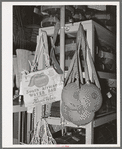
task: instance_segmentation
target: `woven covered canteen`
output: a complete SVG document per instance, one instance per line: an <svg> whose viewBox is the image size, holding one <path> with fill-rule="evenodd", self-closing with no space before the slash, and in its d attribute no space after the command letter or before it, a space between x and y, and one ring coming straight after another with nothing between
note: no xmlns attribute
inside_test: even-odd
<svg viewBox="0 0 122 149"><path fill-rule="evenodd" d="M84 109L88 110L89 112L93 111L91 112L95 112L99 110L102 104L102 96L101 92L97 86L93 84L89 83L85 83L87 84L82 85L79 91L79 99L81 103L82 106L83 104Z"/></svg>
<svg viewBox="0 0 122 149"><path fill-rule="evenodd" d="M62 96L61 94L63 102L71 109L75 109L75 111L78 107L80 103L79 96L79 89L76 83L74 81L73 83L69 83L68 85L64 87L62 91Z"/></svg>
<svg viewBox="0 0 122 149"><path fill-rule="evenodd" d="M69 120L75 124L79 126L82 125L84 125L88 123L93 120L95 114L93 113L95 112L90 112L86 110L80 109L80 111L76 110L72 111L74 110L70 110L69 115Z"/></svg>
<svg viewBox="0 0 122 149"><path fill-rule="evenodd" d="M61 98L62 96L62 102L61 109L62 115L66 120L75 124L76 125L81 126L79 125L84 125L90 122L94 119L95 113L95 112L99 110L102 104L102 96L99 82L90 52L88 51L86 47L88 46L86 41L82 25L80 24L77 35L77 48L70 64L70 66L68 70L68 74L66 78L65 85L64 89L63 87ZM90 80L88 66L86 57L88 57L90 62L90 66L92 69L93 76L94 82L93 82ZM83 79L82 64L81 65L82 60L80 58L80 51L82 51L84 63L84 69L85 79Z"/></svg>

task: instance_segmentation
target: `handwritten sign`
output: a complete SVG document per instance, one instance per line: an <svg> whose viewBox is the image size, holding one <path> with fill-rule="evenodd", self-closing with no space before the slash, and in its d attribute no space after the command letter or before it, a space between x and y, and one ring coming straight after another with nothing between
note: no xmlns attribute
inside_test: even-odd
<svg viewBox="0 0 122 149"><path fill-rule="evenodd" d="M27 74L23 74L22 77L22 87L24 98L25 106L28 107L40 104L44 104L53 102L61 100L61 94L63 87L63 82L61 78L61 75L56 72L53 67L50 67L47 69L35 72L30 73L26 75Z"/></svg>

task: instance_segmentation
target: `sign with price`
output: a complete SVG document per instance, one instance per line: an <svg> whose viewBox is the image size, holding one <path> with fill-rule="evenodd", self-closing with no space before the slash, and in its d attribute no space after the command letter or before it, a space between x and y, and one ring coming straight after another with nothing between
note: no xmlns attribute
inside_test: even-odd
<svg viewBox="0 0 122 149"><path fill-rule="evenodd" d="M23 74L22 77L22 89L24 97L25 106L28 107L29 107L41 104L43 105L49 103L50 103L61 100L61 94L63 87L63 82L60 74L59 74L55 71L53 67L48 67L50 68L39 71L33 72L26 75L27 74Z"/></svg>

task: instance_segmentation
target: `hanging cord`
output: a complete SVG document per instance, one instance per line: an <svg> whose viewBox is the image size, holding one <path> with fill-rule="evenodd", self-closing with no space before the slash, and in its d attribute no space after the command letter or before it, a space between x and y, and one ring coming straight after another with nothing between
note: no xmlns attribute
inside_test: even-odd
<svg viewBox="0 0 122 149"><path fill-rule="evenodd" d="M92 58L91 53L89 47L88 47L88 51L87 49L89 59L90 61L91 66L93 71L93 75L95 82L96 86L101 90L101 87L97 76L97 72L96 72L94 64ZM88 44L86 45L88 46Z"/></svg>
<svg viewBox="0 0 122 149"><path fill-rule="evenodd" d="M62 69L61 69L59 64L56 59L54 49L55 49L55 45L54 45L52 37L50 37L52 46L50 54L51 64L52 66L53 64L53 66L57 72L57 73L62 74L63 74L63 73Z"/></svg>
<svg viewBox="0 0 122 149"><path fill-rule="evenodd" d="M77 58L76 59L77 63L77 67L76 65L77 69L76 75L78 88L80 89L81 84L83 84L83 75L81 65L80 58L79 53L80 55L80 42L78 45L77 54Z"/></svg>
<svg viewBox="0 0 122 149"><path fill-rule="evenodd" d="M55 54L55 45L58 34L60 27L60 22L57 22L54 28L53 40L52 37L50 37L51 43L52 48L51 49L50 55L51 63L54 67L57 72L57 73L62 74L63 74L63 73L62 69L61 69L59 64L56 59Z"/></svg>
<svg viewBox="0 0 122 149"><path fill-rule="evenodd" d="M85 36L85 32L83 28L83 26L80 22L79 28L79 32L81 35L80 34L80 39L82 42L82 49L84 53L84 59L86 60L85 63L86 72L85 73L86 77L85 77L87 82L87 79L89 81L90 80L88 75L88 71L87 58L87 53L88 55L88 56L92 70L93 76L96 86L100 89L101 89L99 81L97 75L94 64L92 58L90 50L88 43L88 42Z"/></svg>
<svg viewBox="0 0 122 149"><path fill-rule="evenodd" d="M42 32L41 38L40 36L38 43L37 44L35 55L32 66L30 62L29 63L31 68L31 72L37 71L38 64L40 57L40 56L42 53L42 51L45 57L45 62L46 60L45 65L47 67L49 67L50 66L49 61L49 56L45 51L46 45L45 44L45 40L43 40L47 37L46 36L45 32Z"/></svg>
<svg viewBox="0 0 122 149"><path fill-rule="evenodd" d="M77 56L77 51L75 51L75 53L72 59L69 67L68 70L67 74L64 85L65 86L69 83L71 82L68 82L70 78L71 74L73 70L73 68L75 64Z"/></svg>
<svg viewBox="0 0 122 149"><path fill-rule="evenodd" d="M84 83L83 78L83 74L82 69L80 55L81 57L80 53L81 55L80 46L79 44L78 53L78 58L79 66L78 64L79 68L79 72L80 82L82 85Z"/></svg>
<svg viewBox="0 0 122 149"><path fill-rule="evenodd" d="M90 83L89 73L88 70L87 62L86 58L87 60L86 47L85 36L83 30L83 28L81 24L79 24L78 33L77 39L78 37L77 41L78 39L77 43L78 41L79 43L80 44L83 55L84 61L85 77L85 79L86 83Z"/></svg>
<svg viewBox="0 0 122 149"><path fill-rule="evenodd" d="M85 79L86 83L90 83L90 81L88 69L87 61L86 58L87 60L86 48L81 50L83 50L84 63L85 73Z"/></svg>

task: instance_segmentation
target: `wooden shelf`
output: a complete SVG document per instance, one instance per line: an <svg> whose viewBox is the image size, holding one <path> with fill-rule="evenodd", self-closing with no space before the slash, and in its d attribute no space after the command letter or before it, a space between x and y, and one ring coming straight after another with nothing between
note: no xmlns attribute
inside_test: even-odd
<svg viewBox="0 0 122 149"><path fill-rule="evenodd" d="M116 119L116 113L107 114L106 112L106 115L102 116L98 118L93 121L93 127L97 127L104 124ZM61 125L61 119L57 117L48 117L47 119L46 117L46 122L47 120L48 124L57 125ZM65 126L79 128L87 128L87 126L88 124L80 126L78 126L72 123L67 121L68 120L65 120L64 125Z"/></svg>
<svg viewBox="0 0 122 149"><path fill-rule="evenodd" d="M22 112L27 111L27 108L23 105L14 105L13 108L13 113Z"/></svg>
<svg viewBox="0 0 122 149"><path fill-rule="evenodd" d="M98 74L100 78L105 79L116 79L116 74L115 73L111 73L98 71Z"/></svg>
<svg viewBox="0 0 122 149"><path fill-rule="evenodd" d="M97 127L104 124L109 122L115 119L116 119L116 113L112 111L112 112L105 113L105 114L101 116L97 116L95 120L93 122L93 127ZM49 124L56 125L61 125L61 119L58 117L50 117L46 118L46 119ZM28 111L27 110L27 109L24 104L19 104L21 105L13 105L13 113L20 112ZM78 129L78 126L74 124L70 122L69 123L66 119L65 121L65 126L73 127L77 127ZM85 128L88 126L86 125L82 125L84 126L79 126L80 127Z"/></svg>
<svg viewBox="0 0 122 149"><path fill-rule="evenodd" d="M102 45L103 42L104 44L109 46L113 48L114 49L116 49L116 40L114 34L104 27L97 23L92 20L88 20L86 21L85 21L74 23L65 24L65 33L69 35L71 37L76 37L76 34L78 30L79 25L81 22L85 30L89 30L90 31L93 26L94 28L98 38ZM39 32L42 30L46 31L49 36L52 36L54 32L54 26L49 27L41 28L40 27ZM60 35L60 30L59 33Z"/></svg>

